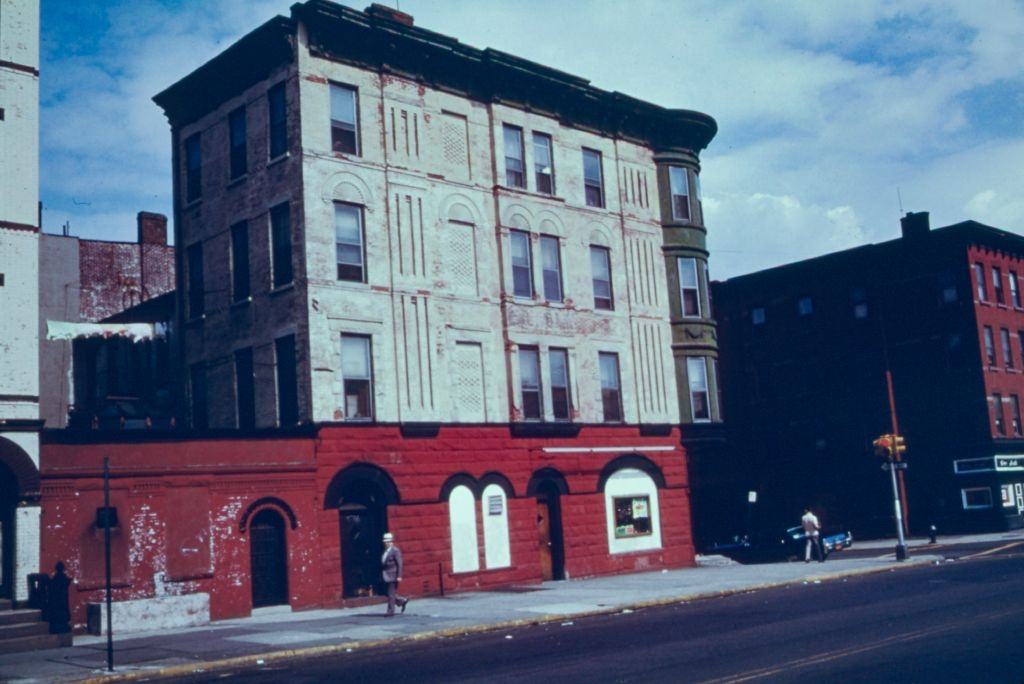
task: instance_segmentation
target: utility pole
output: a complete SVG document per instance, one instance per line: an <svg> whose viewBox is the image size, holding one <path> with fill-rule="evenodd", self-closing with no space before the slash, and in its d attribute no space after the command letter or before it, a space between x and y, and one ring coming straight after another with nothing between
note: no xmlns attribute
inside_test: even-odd
<svg viewBox="0 0 1024 684"><path fill-rule="evenodd" d="M887 459L882 468L889 471L891 476L893 500L897 537L897 545L895 549L895 557L897 561L907 560L907 550L904 533L904 522L899 490L897 483L897 470L903 471L907 466L899 460L901 454L905 449L904 440L902 436L886 434L881 436L873 442L876 454Z"/></svg>
<svg viewBox="0 0 1024 684"><path fill-rule="evenodd" d="M899 497L903 512L901 527L904 536L909 536L909 510L907 502L904 478L903 469L899 469L896 475ZM887 368L885 372L893 436L898 436L900 435L894 398L893 384L891 371ZM894 450L893 455L897 463L901 461L901 451Z"/></svg>

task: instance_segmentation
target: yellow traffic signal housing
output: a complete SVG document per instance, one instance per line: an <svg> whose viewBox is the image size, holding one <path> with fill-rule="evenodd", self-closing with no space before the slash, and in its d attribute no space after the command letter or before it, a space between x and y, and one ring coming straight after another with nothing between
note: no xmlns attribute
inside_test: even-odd
<svg viewBox="0 0 1024 684"><path fill-rule="evenodd" d="M897 435L892 435L892 451L894 455L898 457L902 454L906 452L906 448L905 444L904 437Z"/></svg>
<svg viewBox="0 0 1024 684"><path fill-rule="evenodd" d="M873 441L876 455L886 457L891 457L893 453L893 435L885 434Z"/></svg>

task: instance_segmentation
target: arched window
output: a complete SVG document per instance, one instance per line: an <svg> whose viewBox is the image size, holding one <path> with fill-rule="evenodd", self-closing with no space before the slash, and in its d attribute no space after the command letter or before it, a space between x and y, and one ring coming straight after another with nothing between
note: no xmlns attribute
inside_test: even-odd
<svg viewBox="0 0 1024 684"><path fill-rule="evenodd" d="M479 556L478 552L475 498L469 487L464 485L458 485L452 489L448 499L450 523L452 556L452 573L479 571Z"/></svg>
<svg viewBox="0 0 1024 684"><path fill-rule="evenodd" d="M485 564L487 569L511 566L509 542L507 499L504 489L499 484L491 484L483 489L481 501L481 514L483 521L483 531L485 551Z"/></svg>
<svg viewBox="0 0 1024 684"><path fill-rule="evenodd" d="M609 546L609 553L622 553L661 548L660 521L657 485L648 474L637 468L621 468L607 478L604 488Z"/></svg>

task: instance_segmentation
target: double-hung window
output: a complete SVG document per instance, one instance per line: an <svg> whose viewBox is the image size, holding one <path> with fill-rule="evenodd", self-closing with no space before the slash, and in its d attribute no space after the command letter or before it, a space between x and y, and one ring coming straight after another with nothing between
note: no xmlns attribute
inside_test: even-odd
<svg viewBox="0 0 1024 684"><path fill-rule="evenodd" d="M332 149L335 152L359 156L360 152L358 118L358 106L357 90L348 86L332 83L330 87L330 105Z"/></svg>
<svg viewBox="0 0 1024 684"><path fill-rule="evenodd" d="M185 140L186 172L186 202L190 203L200 199L202 192L202 168L201 137L200 133L195 133Z"/></svg>
<svg viewBox="0 0 1024 684"><path fill-rule="evenodd" d="M230 179L234 180L247 173L247 153L246 108L242 106L232 111L229 115L230 171Z"/></svg>
<svg viewBox="0 0 1024 684"><path fill-rule="evenodd" d="M274 159L286 153L288 149L287 114L287 107L285 83L281 82L270 89L268 93L269 153L269 158Z"/></svg>
<svg viewBox="0 0 1024 684"><path fill-rule="evenodd" d="M563 302L562 281L559 242L557 237L542 235L540 239L540 243L542 262L542 271L544 294L545 300L556 302Z"/></svg>
<svg viewBox="0 0 1024 684"><path fill-rule="evenodd" d="M684 167L670 166L669 171L670 190L672 205L672 216L674 220L690 220L691 216L688 180L688 172Z"/></svg>
<svg viewBox="0 0 1024 684"><path fill-rule="evenodd" d="M603 418L604 422L622 422L621 385L618 354L609 352L599 352L599 365Z"/></svg>
<svg viewBox="0 0 1024 684"><path fill-rule="evenodd" d="M189 381L191 396L191 410L192 428L198 430L204 430L208 427L207 386L206 368L203 362L190 365L189 370Z"/></svg>
<svg viewBox="0 0 1024 684"><path fill-rule="evenodd" d="M522 415L524 419L539 420L543 418L543 410L539 356L539 350L535 347L520 347L518 352L519 360L520 380L522 403Z"/></svg>
<svg viewBox="0 0 1024 684"><path fill-rule="evenodd" d="M523 144L523 132L521 128L505 124L503 128L503 135L505 155L505 177L507 187L526 188L526 183Z"/></svg>
<svg viewBox="0 0 1024 684"><path fill-rule="evenodd" d="M610 250L605 247L593 245L590 248L590 255L595 309L604 310L614 310L614 305L610 265Z"/></svg>
<svg viewBox="0 0 1024 684"><path fill-rule="evenodd" d="M237 419L239 429L252 429L255 425L255 386L253 352L251 347L234 350L236 393Z"/></svg>
<svg viewBox="0 0 1024 684"><path fill-rule="evenodd" d="M361 207L336 201L334 205L335 223L337 275L338 280L361 282L366 282L363 218L363 213Z"/></svg>
<svg viewBox="0 0 1024 684"><path fill-rule="evenodd" d="M292 256L292 240L290 222L290 207L288 201L274 207L270 210L271 230L272 264L272 279L273 287L277 288L291 283L293 279Z"/></svg>
<svg viewBox="0 0 1024 684"><path fill-rule="evenodd" d="M1021 295L1019 289L1018 277L1016 272L1010 271L1008 274L1009 287L1010 291L1012 304L1016 308L1021 308L1022 304Z"/></svg>
<svg viewBox="0 0 1024 684"><path fill-rule="evenodd" d="M993 267L991 273L995 300L997 304L1005 304L1001 270L999 268Z"/></svg>
<svg viewBox="0 0 1024 684"><path fill-rule="evenodd" d="M987 364L989 366L996 366L996 355L994 345L993 329L989 326L984 326L983 331L985 349Z"/></svg>
<svg viewBox="0 0 1024 684"><path fill-rule="evenodd" d="M701 316L697 262L695 258L681 257L677 260L682 313L683 318L697 318Z"/></svg>
<svg viewBox="0 0 1024 684"><path fill-rule="evenodd" d="M534 132L533 137L533 150L535 174L536 192L552 195L555 191L553 160L553 150L552 139L550 135Z"/></svg>
<svg viewBox="0 0 1024 684"><path fill-rule="evenodd" d="M240 302L248 300L250 296L250 274L248 226L246 221L241 221L231 226L232 299L233 302Z"/></svg>
<svg viewBox="0 0 1024 684"><path fill-rule="evenodd" d="M278 417L280 426L289 426L298 422L298 398L295 335L288 335L275 340L275 364L278 398Z"/></svg>
<svg viewBox="0 0 1024 684"><path fill-rule="evenodd" d="M690 386L690 413L694 421L711 421L711 405L709 401L708 382L708 360L702 356L692 356L686 359L686 376Z"/></svg>
<svg viewBox="0 0 1024 684"><path fill-rule="evenodd" d="M688 379L692 420L697 421L706 421L711 419L710 410L708 380L706 359L702 357L689 357L687 361L687 375Z"/></svg>
<svg viewBox="0 0 1024 684"><path fill-rule="evenodd" d="M1012 428L1012 434L1016 436L1022 436L1021 413L1019 396L1015 394L1010 396Z"/></svg>
<svg viewBox="0 0 1024 684"><path fill-rule="evenodd" d="M583 148L582 152L584 176L585 200L587 206L600 208L605 206L603 188L602 156L599 151Z"/></svg>
<svg viewBox="0 0 1024 684"><path fill-rule="evenodd" d="M1002 328L1000 331L1000 340L1002 347L1002 354L1005 368L1013 369L1015 365L1012 349L1010 333L1008 329Z"/></svg>
<svg viewBox="0 0 1024 684"><path fill-rule="evenodd" d="M552 410L554 419L566 421L571 419L571 404L569 382L568 353L566 349L552 348L549 352L549 362Z"/></svg>
<svg viewBox="0 0 1024 684"><path fill-rule="evenodd" d="M987 283L985 278L983 265L979 263L975 263L973 266L977 292L978 301L987 301Z"/></svg>
<svg viewBox="0 0 1024 684"><path fill-rule="evenodd" d="M1006 435L1006 428L1004 420L1002 401L1002 395L998 393L993 393L994 415L994 419L996 432L1000 435Z"/></svg>
<svg viewBox="0 0 1024 684"><path fill-rule="evenodd" d="M367 336L342 334L342 373L344 384L345 418L351 420L369 420L373 418L372 363L371 356L371 339Z"/></svg>
<svg viewBox="0 0 1024 684"><path fill-rule="evenodd" d="M526 298L533 298L533 281L532 264L529 233L512 229L510 236L512 272L513 278L513 293L515 297Z"/></svg>
<svg viewBox="0 0 1024 684"><path fill-rule="evenodd" d="M205 309L204 264L202 242L188 246L186 254L188 285L188 319L196 319L204 315Z"/></svg>

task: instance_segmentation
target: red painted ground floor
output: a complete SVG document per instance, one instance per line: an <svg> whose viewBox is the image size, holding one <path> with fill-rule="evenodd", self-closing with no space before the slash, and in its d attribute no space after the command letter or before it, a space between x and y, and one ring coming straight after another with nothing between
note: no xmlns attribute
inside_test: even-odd
<svg viewBox="0 0 1024 684"><path fill-rule="evenodd" d="M41 454L41 567L64 561L74 582L71 594L73 622L80 627L86 620L86 603L102 601L104 579L103 530L97 527L97 509L103 506L102 462L110 458L111 500L118 521L112 531L112 570L115 601L162 598L172 611L176 598L208 594L210 618L217 619L248 615L254 607L288 603L295 609L339 605L381 593L379 570L382 532L392 531L405 559L403 594L420 595L693 564L687 468L677 429L652 435L634 426L587 426L572 436L518 436L508 426L446 427L411 432L396 426L330 426L285 436L166 439L128 435L102 442L58 432L45 434Z"/></svg>

